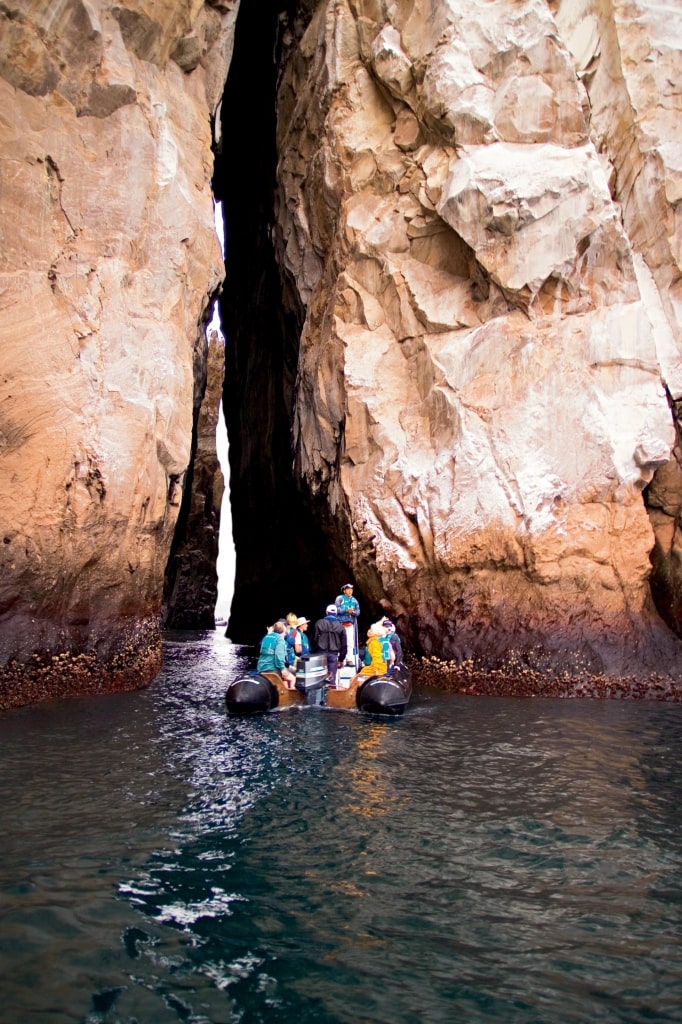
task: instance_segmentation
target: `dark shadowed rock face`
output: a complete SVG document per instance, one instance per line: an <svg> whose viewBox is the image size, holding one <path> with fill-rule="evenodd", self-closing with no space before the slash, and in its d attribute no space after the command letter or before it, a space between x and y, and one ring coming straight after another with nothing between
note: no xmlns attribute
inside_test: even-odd
<svg viewBox="0 0 682 1024"><path fill-rule="evenodd" d="M224 482L217 455L216 438L224 377L224 342L216 331L209 331L207 345L201 347L196 363L199 375L196 385L194 444L191 463L166 574L163 623L168 629L211 629L214 625L214 612L218 594L217 564L219 544L221 507L224 491Z"/></svg>
<svg viewBox="0 0 682 1024"><path fill-rule="evenodd" d="M236 550L236 578L229 632L233 640L248 642L261 638L267 624L291 609L310 618L322 613L348 572L348 531L336 531L325 502L312 502L293 473L292 422L302 311L288 290L276 261L273 240L276 169L276 86L278 70L272 56L293 43L303 24L292 15L295 5L274 1L243 6L238 23L235 48L222 107L223 147L216 160L215 190L224 203L226 232L226 279L220 302L226 340L224 410L230 444L230 471L233 532Z"/></svg>
<svg viewBox="0 0 682 1024"><path fill-rule="evenodd" d="M650 556L652 565L651 586L653 600L660 615L676 634L682 636L682 445L680 435L680 424L682 420L682 402L670 399L676 426L676 441L672 457L666 465L657 471L645 492L645 502L654 531L655 543Z"/></svg>

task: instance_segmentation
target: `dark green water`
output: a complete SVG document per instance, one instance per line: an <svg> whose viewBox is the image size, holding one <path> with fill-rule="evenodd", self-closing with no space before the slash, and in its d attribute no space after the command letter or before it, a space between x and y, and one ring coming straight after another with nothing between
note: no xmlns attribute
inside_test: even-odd
<svg viewBox="0 0 682 1024"><path fill-rule="evenodd" d="M293 710L252 719L229 719L222 708L226 682L241 664L239 651L217 633L168 638L166 669L151 687L138 693L72 701L0 715L0 1021L4 1024L123 1024L297 1022L314 1024L437 1024L456 1021L537 1023L682 1021L682 767L682 709L680 705L466 698L431 692L419 694L402 720L381 722L343 711Z"/></svg>

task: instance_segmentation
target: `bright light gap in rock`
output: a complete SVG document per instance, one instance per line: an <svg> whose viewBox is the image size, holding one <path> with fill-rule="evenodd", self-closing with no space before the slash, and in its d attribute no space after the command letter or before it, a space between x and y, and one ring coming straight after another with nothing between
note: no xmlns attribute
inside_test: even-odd
<svg viewBox="0 0 682 1024"><path fill-rule="evenodd" d="M235 563L235 552L232 529L231 506L229 496L229 464L227 431L221 400L216 436L217 457L225 480L225 489L221 505L219 551L217 564L218 586L218 596L214 613L216 621L228 620L234 589ZM222 205L221 201L215 201L214 210L216 230L224 258L225 252L224 225ZM219 303L215 299L212 318L208 326L208 331L215 330L224 344L224 337L220 314Z"/></svg>

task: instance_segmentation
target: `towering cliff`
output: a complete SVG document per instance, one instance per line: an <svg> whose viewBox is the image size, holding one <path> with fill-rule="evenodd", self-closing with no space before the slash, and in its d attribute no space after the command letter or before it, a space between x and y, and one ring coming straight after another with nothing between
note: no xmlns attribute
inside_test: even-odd
<svg viewBox="0 0 682 1024"><path fill-rule="evenodd" d="M224 271L213 218L211 119L219 103L230 58L237 2L115 3L62 0L59 4L18 1L0 5L0 305L0 473L2 478L0 604L0 706L72 692L142 684L157 671L160 663L159 618L165 571L190 459L198 387L203 377L204 318Z"/></svg>
<svg viewBox="0 0 682 1024"><path fill-rule="evenodd" d="M159 665L158 625L164 608L175 622L187 622L211 593L213 568L197 535L216 529L211 462L191 464L207 421L200 412L206 372L204 320L224 273L213 223L211 187L225 203L227 272L221 302L227 340L225 400L237 569L231 636L254 640L267 621L291 607L313 617L351 574L368 618L387 610L415 651L502 665L521 651L526 663L577 672L678 675L682 605L680 580L682 483L675 423L681 400L682 11L647 0L268 0L239 6L237 0L14 2L0 6L0 191L2 574L0 581L0 701L5 705L62 693L143 683Z"/></svg>
<svg viewBox="0 0 682 1024"><path fill-rule="evenodd" d="M520 649L540 664L607 672L674 672L680 646L653 608L650 584L654 536L643 498L669 520L658 536L657 600L667 609L680 494L661 483L675 474L673 421L669 401L680 396L679 268L680 14L655 4L502 2L338 0L305 7L280 23L277 122L277 212L262 223L275 236L286 308L300 335L298 356L283 365L292 391L294 478L326 527L328 549L345 562L371 612L389 611L418 650L498 662ZM264 542L244 570L251 588L284 590L288 561L261 574ZM257 475L235 463L233 487L250 486ZM263 409L244 364L248 407ZM264 535L263 516L249 523L241 536ZM267 446L273 435L262 430L252 444ZM317 571L312 557L299 566L309 576ZM326 571L327 595L337 583ZM254 332L250 352L264 343Z"/></svg>

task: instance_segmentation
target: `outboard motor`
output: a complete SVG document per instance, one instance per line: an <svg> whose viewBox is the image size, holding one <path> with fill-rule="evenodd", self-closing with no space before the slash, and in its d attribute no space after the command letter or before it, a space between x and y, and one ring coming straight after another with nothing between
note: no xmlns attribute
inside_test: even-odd
<svg viewBox="0 0 682 1024"><path fill-rule="evenodd" d="M322 706L325 702L325 679L327 675L327 660L325 654L309 654L301 656L298 660L296 671L296 689L304 694L304 706Z"/></svg>

